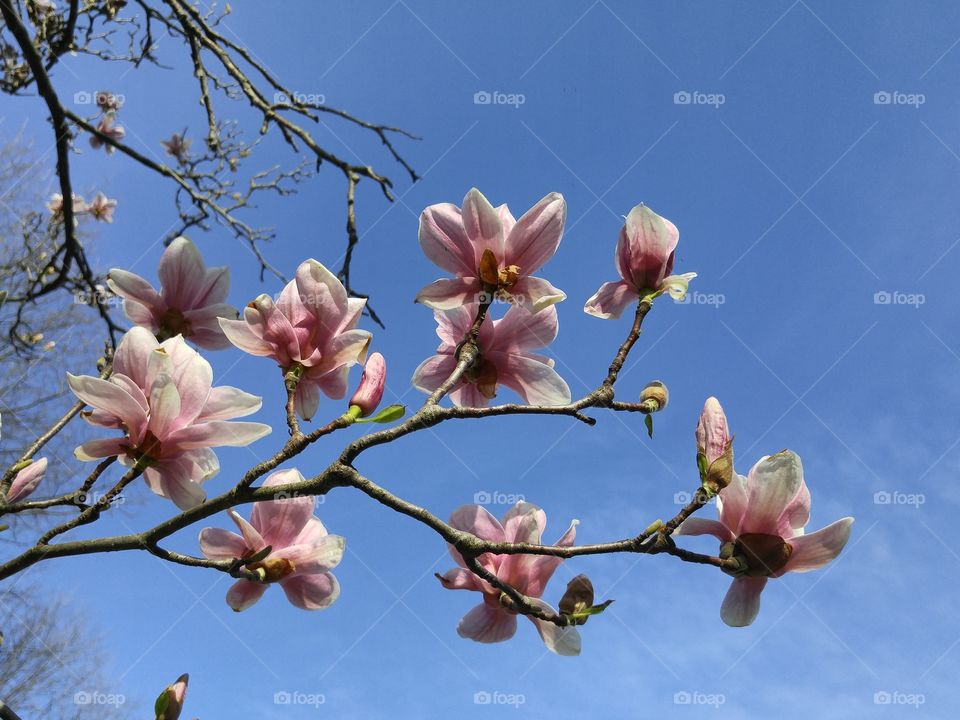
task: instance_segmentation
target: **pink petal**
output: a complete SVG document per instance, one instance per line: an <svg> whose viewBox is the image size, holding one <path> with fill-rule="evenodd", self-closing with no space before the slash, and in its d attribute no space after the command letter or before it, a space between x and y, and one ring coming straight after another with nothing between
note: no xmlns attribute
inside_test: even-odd
<svg viewBox="0 0 960 720"><path fill-rule="evenodd" d="M679 527L675 530L674 535L698 536L701 535L712 535L722 542L733 541L735 538L733 531L721 522L702 518L691 517L682 522Z"/></svg>
<svg viewBox="0 0 960 720"><path fill-rule="evenodd" d="M495 352L487 354L487 358L496 364L498 372L498 383L507 386L523 398L524 402L531 405L547 406L564 405L571 402L571 393L568 385L550 365L539 360L522 355Z"/></svg>
<svg viewBox="0 0 960 720"><path fill-rule="evenodd" d="M147 420L146 414L140 403L124 390L117 385L108 381L88 376L77 376L67 373L68 384L73 392L81 401L93 407L121 418L130 430L132 436L136 436Z"/></svg>
<svg viewBox="0 0 960 720"><path fill-rule="evenodd" d="M515 297L518 303L530 313L538 313L542 310L566 299L566 294L544 279L535 277L526 276L521 278L510 290L511 295Z"/></svg>
<svg viewBox="0 0 960 720"><path fill-rule="evenodd" d="M295 394L295 411L297 415L305 420L310 420L316 413L318 409L320 401L320 393L318 385L305 379L301 379L297 386Z"/></svg>
<svg viewBox="0 0 960 720"><path fill-rule="evenodd" d="M123 454L126 452L125 446L130 442L124 438L109 438L89 441L77 447L74 452L76 458L81 461L90 461Z"/></svg>
<svg viewBox="0 0 960 720"><path fill-rule="evenodd" d="M462 618L458 624L457 631L461 637L484 643L493 643L505 641L513 637L517 627L517 616L497 606L492 606L486 602L475 607Z"/></svg>
<svg viewBox="0 0 960 720"><path fill-rule="evenodd" d="M505 542L506 538L504 529L498 520L480 505L471 504L461 506L451 514L449 524L456 529L470 533L483 540L494 542Z"/></svg>
<svg viewBox="0 0 960 720"><path fill-rule="evenodd" d="M513 305L506 313L503 318L493 321L494 331L494 342L485 348L488 351L510 352L532 350L545 347L556 339L558 332L558 317L556 308L551 307L533 316L518 307Z"/></svg>
<svg viewBox="0 0 960 720"><path fill-rule="evenodd" d="M838 556L848 541L854 520L851 516L837 521L826 527L813 533L788 539L788 543L793 547L793 551L787 563L779 574L787 572L807 572L825 566Z"/></svg>
<svg viewBox="0 0 960 720"><path fill-rule="evenodd" d="M576 627L572 626L561 627L553 623L528 616L535 626L540 636L548 650L558 655L565 656L579 656L581 651L581 637ZM531 602L547 612L556 612L549 604L537 598L530 598Z"/></svg>
<svg viewBox="0 0 960 720"><path fill-rule="evenodd" d="M197 421L226 420L249 415L260 409L262 405L262 399L231 386L220 386L211 389Z"/></svg>
<svg viewBox="0 0 960 720"><path fill-rule="evenodd" d="M563 561L563 558L543 555L531 555L529 556L521 556L529 559L525 569L526 574L525 593L532 598L538 598L542 596L553 574ZM564 534L555 544L561 547L568 547L573 545L576 537L576 528L580 521L574 520Z"/></svg>
<svg viewBox="0 0 960 720"><path fill-rule="evenodd" d="M438 388L452 373L456 365L456 361L453 355L447 354L430 356L420 364L415 371L411 383L416 389L429 394Z"/></svg>
<svg viewBox="0 0 960 720"><path fill-rule="evenodd" d="M520 501L513 505L504 516L502 522L505 540L512 543L522 543L539 544L546 525L546 512L534 504Z"/></svg>
<svg viewBox="0 0 960 720"><path fill-rule="evenodd" d="M328 572L314 575L294 575L279 581L290 603L299 608L306 610L317 610L324 609L332 605L338 598L340 594L340 586L335 577Z"/></svg>
<svg viewBox="0 0 960 720"><path fill-rule="evenodd" d="M31 463L17 473L13 480L7 495L6 502L10 504L26 498L33 493L45 474L48 465L48 461L45 457Z"/></svg>
<svg viewBox="0 0 960 720"><path fill-rule="evenodd" d="M227 510L228 515L240 531L245 545L248 550L258 551L264 548L268 544L254 526L244 518L231 508Z"/></svg>
<svg viewBox="0 0 960 720"><path fill-rule="evenodd" d="M271 553L270 557L286 559L293 563L295 570L298 574L316 574L328 572L337 566L341 562L344 552L345 540L342 536L334 535L326 535L316 543L292 544Z"/></svg>
<svg viewBox="0 0 960 720"><path fill-rule="evenodd" d="M420 216L419 235L420 246L428 259L441 268L455 275L467 277L474 276L478 273L477 259L474 248L466 234L460 209L448 202L427 207Z"/></svg>
<svg viewBox="0 0 960 720"><path fill-rule="evenodd" d="M604 283L600 288L585 304L584 311L588 314L603 319L615 319L620 317L624 309L638 301L639 297L635 288L624 281Z"/></svg>
<svg viewBox="0 0 960 720"><path fill-rule="evenodd" d="M542 266L556 253L562 237L566 216L566 204L562 195L554 192L549 194L540 200L518 220L505 240L504 265L518 265L523 275L530 275Z"/></svg>
<svg viewBox="0 0 960 720"><path fill-rule="evenodd" d="M305 305L308 312L316 319L315 338L317 345L321 347L330 339L346 328L347 318L352 316L351 308L346 291L339 279L324 266L315 260L311 259L301 263L297 270L295 282L299 292L301 303Z"/></svg>
<svg viewBox="0 0 960 720"><path fill-rule="evenodd" d="M262 597L268 586L267 584L244 580L239 580L229 588L226 598L227 603L235 612L240 612L252 606Z"/></svg>
<svg viewBox="0 0 960 720"><path fill-rule="evenodd" d="M731 482L726 488L722 489L717 497L717 508L720 522L736 534L741 524L743 516L746 511L748 499L747 494L747 478L734 472Z"/></svg>
<svg viewBox="0 0 960 720"><path fill-rule="evenodd" d="M778 534L787 539L793 536L802 535L805 527L809 521L811 500L810 493L805 481L801 480L801 484L796 496L788 503L779 522L781 530Z"/></svg>
<svg viewBox="0 0 960 720"><path fill-rule="evenodd" d="M131 300L125 300L123 303L123 310L126 317L136 326L146 328L155 333L159 328L156 317L150 308L138 302Z"/></svg>
<svg viewBox="0 0 960 720"><path fill-rule="evenodd" d="M108 272L107 284L110 290L118 296L126 300L133 300L151 310L157 316L161 315L167 308L159 293L153 287L150 283L140 276L114 267Z"/></svg>
<svg viewBox="0 0 960 720"><path fill-rule="evenodd" d="M464 305L478 302L480 298L481 287L479 277L460 277L451 279L441 279L421 288L414 301L436 310L450 310Z"/></svg>
<svg viewBox="0 0 960 720"><path fill-rule="evenodd" d="M169 307L184 310L193 308L197 290L203 287L206 276L206 270L202 257L194 244L185 237L177 237L167 248L161 257L158 273L161 284L161 294Z"/></svg>
<svg viewBox="0 0 960 720"><path fill-rule="evenodd" d="M238 348L252 355L269 357L274 355L274 349L272 345L263 340L261 336L254 332L245 320L235 320L219 319L219 324L224 334L231 343Z"/></svg>
<svg viewBox="0 0 960 720"><path fill-rule="evenodd" d="M717 398L711 396L706 400L700 415L695 433L696 444L699 452L703 452L709 465L724 454L728 448L731 438L725 414Z"/></svg>
<svg viewBox="0 0 960 720"><path fill-rule="evenodd" d="M232 532L219 528L205 528L200 532L199 539L201 552L207 558L213 560L228 560L240 558L249 550L242 537Z"/></svg>
<svg viewBox="0 0 960 720"><path fill-rule="evenodd" d="M459 567L447 571L443 576L437 576L444 588L454 590L459 590L484 591L484 585L472 571Z"/></svg>
<svg viewBox="0 0 960 720"><path fill-rule="evenodd" d="M146 372L150 356L160 345L151 331L141 327L134 327L125 334L118 345L114 357L113 371L128 376L140 388L147 388Z"/></svg>
<svg viewBox="0 0 960 720"><path fill-rule="evenodd" d="M206 494L201 485L191 479L189 458L179 458L173 460L161 462L147 468L144 473L144 479L149 488L157 495L170 499L180 510L188 510L201 504L206 500Z"/></svg>
<svg viewBox="0 0 960 720"><path fill-rule="evenodd" d="M301 352L300 337L291 324L288 318L277 308L269 295L261 294L244 309L244 319L254 334L274 348L274 356L283 367L287 367L291 362L301 360ZM220 321L221 325L231 342L235 342L224 324L230 321Z"/></svg>
<svg viewBox="0 0 960 720"><path fill-rule="evenodd" d="M329 534L318 517L314 516L309 519L307 523L295 539L293 544L310 544L315 545L320 543Z"/></svg>
<svg viewBox="0 0 960 720"><path fill-rule="evenodd" d="M504 239L503 228L499 214L478 189L472 188L465 196L462 207L462 215L465 232L475 250L475 263L479 269L479 261L485 249L489 249L493 252L499 262L504 259Z"/></svg>
<svg viewBox="0 0 960 720"><path fill-rule="evenodd" d="M491 401L479 391L476 385L467 383L461 383L452 390L448 396L455 405L461 407L487 407Z"/></svg>
<svg viewBox="0 0 960 720"><path fill-rule="evenodd" d="M783 451L774 455L762 458L750 471L747 481L748 505L737 534L755 533L780 534L780 519L790 502L797 494L803 482L802 465L798 456L790 451Z"/></svg>
<svg viewBox="0 0 960 720"><path fill-rule="evenodd" d="M278 495L281 499L254 503L251 518L252 523L262 535L267 544L272 545L275 551L291 544L307 523L315 508L315 498L309 495L290 497L285 494ZM263 487L274 487L304 481L304 477L295 469L273 472L263 483Z"/></svg>
<svg viewBox="0 0 960 720"><path fill-rule="evenodd" d="M679 231L670 221L658 215L648 207L641 204L631 210L621 231L617 247L616 258L617 267L623 279L639 290L657 290L664 278L672 273L674 258L674 252L679 240Z"/></svg>
<svg viewBox="0 0 960 720"><path fill-rule="evenodd" d="M171 445L183 450L220 446L245 446L269 434L273 429L268 425L260 423L237 421L239 422L211 421L189 426L174 432L166 439Z"/></svg>
<svg viewBox="0 0 960 720"><path fill-rule="evenodd" d="M196 290L192 309L203 308L223 303L227 296L229 289L229 282L230 272L228 267L222 266L207 269L204 280Z"/></svg>
<svg viewBox="0 0 960 720"><path fill-rule="evenodd" d="M764 577L743 577L734 579L723 601L721 608L721 619L728 625L734 627L742 627L750 625L757 616L760 606L760 597L768 579Z"/></svg>
<svg viewBox="0 0 960 720"><path fill-rule="evenodd" d="M503 204L496 208L502 224L504 236L506 239L510 235L517 221L509 209L508 204Z"/></svg>
<svg viewBox="0 0 960 720"><path fill-rule="evenodd" d="M168 374L161 374L154 381L150 394L150 415L149 428L158 439L165 440L176 427L176 422L181 412L181 400L176 386Z"/></svg>

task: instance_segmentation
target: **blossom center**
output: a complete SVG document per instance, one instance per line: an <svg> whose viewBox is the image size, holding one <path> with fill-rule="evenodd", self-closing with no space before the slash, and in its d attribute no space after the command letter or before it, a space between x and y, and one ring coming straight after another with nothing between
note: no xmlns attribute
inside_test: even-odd
<svg viewBox="0 0 960 720"><path fill-rule="evenodd" d="M754 577L771 577L786 565L794 548L779 536L760 533L746 533L739 536L735 543L734 555L739 555L745 557L748 567L744 575Z"/></svg>
<svg viewBox="0 0 960 720"><path fill-rule="evenodd" d="M482 254L478 270L479 277L486 286L499 290L512 288L520 278L520 267L516 265L500 266L499 262L491 250L487 249Z"/></svg>
<svg viewBox="0 0 960 720"><path fill-rule="evenodd" d="M190 320L186 319L182 311L175 309L167 309L157 321L162 333L169 337L173 337L179 334L188 337L193 334Z"/></svg>
<svg viewBox="0 0 960 720"><path fill-rule="evenodd" d="M261 576L263 582L267 583L278 582L293 573L295 569L294 565L289 559L283 558L268 558L264 560L248 564L246 568Z"/></svg>

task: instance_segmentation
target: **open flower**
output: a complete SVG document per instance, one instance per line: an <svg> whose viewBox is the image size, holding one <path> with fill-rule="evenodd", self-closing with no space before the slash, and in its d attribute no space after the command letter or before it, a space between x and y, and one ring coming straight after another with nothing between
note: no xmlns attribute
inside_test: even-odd
<svg viewBox="0 0 960 720"><path fill-rule="evenodd" d="M158 272L161 285L159 292L145 279L133 273L115 268L110 270L108 276L109 289L124 300L124 312L131 321L150 330L162 339L181 334L200 347L211 350L224 348L230 345L218 323L219 318L236 318L239 312L225 301L229 287L229 267L207 268L199 251L189 239L178 236L161 256Z"/></svg>
<svg viewBox="0 0 960 720"><path fill-rule="evenodd" d="M212 387L211 365L177 335L161 343L147 330L136 326L125 334L115 352L112 373L108 379L68 374L68 384L75 395L94 409L81 413L87 421L98 426L123 430L125 436L88 441L75 449L75 456L84 462L118 455L121 464L131 466L138 462L145 467L144 479L154 493L170 499L183 510L204 502L206 496L201 484L220 471L219 460L211 448L218 446L245 446L271 432L270 425L251 422L225 422L233 418L249 415L261 407L261 399L230 386Z"/></svg>
<svg viewBox="0 0 960 720"><path fill-rule="evenodd" d="M586 303L584 309L586 313L604 319L618 318L626 307L643 297L656 293L666 292L679 301L685 296L690 280L696 277L696 273L671 275L673 269L675 250L679 241L679 231L670 221L658 215L645 205L639 204L631 210L620 233L615 254L616 267L621 277L620 281L605 283Z"/></svg>
<svg viewBox="0 0 960 720"><path fill-rule="evenodd" d="M677 535L714 535L724 544L721 555L743 558L747 569L737 573L721 607L721 617L726 624L737 627L751 624L759 612L760 596L769 578L777 578L788 572L807 572L824 566L837 557L849 539L853 518L848 516L812 534L803 534L810 515L810 494L804 481L801 460L795 453L785 450L775 455L764 457L752 468L746 478L735 474L731 483L720 492L717 501L719 521L688 517L677 529Z"/></svg>
<svg viewBox="0 0 960 720"><path fill-rule="evenodd" d="M534 405L558 405L570 403L571 395L568 385L553 368L554 360L529 351L544 348L557 337L558 323L556 308L550 307L534 315L513 305L501 319L492 321L488 318L481 326L478 338L479 357L449 394L454 403L461 406L482 407L495 397L499 386L506 386L521 396L526 403ZM456 351L471 328L477 312L477 305L467 305L448 311L434 311L441 343L435 355L425 360L415 371L412 382L416 388L426 393L434 392L450 375L457 364Z"/></svg>
<svg viewBox="0 0 960 720"><path fill-rule="evenodd" d="M48 462L47 458L42 458L31 463L17 472L12 482L5 501L10 504L26 499L34 492L43 478L47 468Z"/></svg>
<svg viewBox="0 0 960 720"><path fill-rule="evenodd" d="M549 193L516 221L506 204L495 209L478 189L474 188L467 193L461 209L450 203L432 205L421 213L419 235L420 245L427 257L441 268L454 274L455 278L438 280L422 289L415 300L432 308L445 310L476 302L484 295L494 295L521 304L534 313L566 298L565 294L546 281L531 275L554 255L560 243L566 218L566 202L559 193Z"/></svg>
<svg viewBox="0 0 960 720"><path fill-rule="evenodd" d="M125 135L125 130L123 126L114 124L115 118L113 112L108 112L103 117L98 124L96 128L99 132L118 143L124 139ZM91 134L89 138L89 143L92 149L97 150L103 147L108 155L114 153L114 146L101 139L98 135Z"/></svg>
<svg viewBox="0 0 960 720"><path fill-rule="evenodd" d="M212 560L240 559L257 555L257 560L244 566L262 577L264 581L239 580L227 591L227 603L236 612L242 611L256 603L271 583L278 582L292 604L307 611L328 608L340 595L338 580L329 572L342 560L345 542L342 536L329 535L320 520L314 516L315 500L313 496L287 496L278 494L279 499L254 503L250 523L232 510L227 511L242 535L217 528L204 528L199 537L202 554ZM274 472L263 483L264 488L305 481L298 470ZM265 557L261 553L268 545L272 549Z"/></svg>
<svg viewBox="0 0 960 720"><path fill-rule="evenodd" d="M112 223L115 209L118 203L116 199L108 199L104 193L98 192L94 199L85 210L96 220L111 223Z"/></svg>
<svg viewBox="0 0 960 720"><path fill-rule="evenodd" d="M50 201L45 205L51 214L55 216L63 213L63 196L59 193L52 193ZM75 215L87 212L89 208L84 199L80 196L75 194L72 196L73 210Z"/></svg>
<svg viewBox="0 0 960 720"><path fill-rule="evenodd" d="M503 642L514 636L517 626L517 613L500 603L501 592L467 568L460 553L451 545L448 550L459 566L437 577L446 589L479 591L483 594L483 601L464 616L458 625L457 632L462 637L485 643ZM546 525L546 513L531 503L519 502L507 512L501 523L480 505L464 505L454 512L450 519L450 526L468 532L483 540L494 542L522 543L539 545ZM562 562L562 558L540 555L496 555L487 553L477 558L480 565L505 583L513 587L547 612L556 612L541 598L552 575ZM561 655L580 655L580 635L574 626L560 627L553 623L526 616L534 623L547 649ZM556 545L573 546L578 521L574 520Z"/></svg>
<svg viewBox="0 0 960 720"><path fill-rule="evenodd" d="M183 163L189 157L189 149L192 141L184 138L180 133L174 133L169 140L160 140L161 144L164 148L167 154L176 159L179 163Z"/></svg>
<svg viewBox="0 0 960 720"><path fill-rule="evenodd" d="M220 324L229 341L242 350L254 355L273 358L284 372L295 371L300 373L295 399L296 413L308 421L317 411L321 391L330 399L342 399L346 393L349 369L355 364L364 362L371 337L370 331L355 329L366 301L362 299L350 298L341 282L319 262L311 259L298 266L295 279L286 286L275 303L269 295L260 295L245 308L243 320L221 320Z"/></svg>

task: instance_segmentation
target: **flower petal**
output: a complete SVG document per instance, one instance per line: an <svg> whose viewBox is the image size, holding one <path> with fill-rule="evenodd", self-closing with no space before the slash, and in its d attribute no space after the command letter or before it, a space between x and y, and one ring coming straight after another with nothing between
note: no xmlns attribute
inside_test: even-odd
<svg viewBox="0 0 960 720"><path fill-rule="evenodd" d="M635 288L625 281L604 283L596 293L585 303L584 310L587 314L603 319L618 319L626 307L639 301L639 297Z"/></svg>
<svg viewBox="0 0 960 720"><path fill-rule="evenodd" d="M538 313L542 310L564 300L567 295L543 278L526 276L519 279L509 292L529 313Z"/></svg>
<svg viewBox="0 0 960 720"><path fill-rule="evenodd" d="M545 347L556 339L558 332L558 316L556 308L551 307L534 315L528 313L515 306L507 311L503 318L493 321L494 331L494 341L491 346L484 348L488 351L512 352L532 350Z"/></svg>
<svg viewBox="0 0 960 720"><path fill-rule="evenodd" d="M305 526L312 515L315 507L315 497L308 495L292 497L285 493L276 495L277 500L254 502L251 518L252 524L262 535L266 543L272 546L275 551L290 545ZM304 482L304 476L296 469L273 472L263 483L264 488L280 486L293 483Z"/></svg>
<svg viewBox="0 0 960 720"><path fill-rule="evenodd" d="M437 575L438 579L445 589L458 590L484 591L484 585L478 577L471 571L465 568L459 567L450 570L442 575Z"/></svg>
<svg viewBox="0 0 960 720"><path fill-rule="evenodd" d="M295 570L298 574L315 574L327 572L333 569L342 561L345 545L345 540L342 536L334 535L326 535L318 543L302 544L292 544L271 553L270 557L286 559L293 563Z"/></svg>
<svg viewBox="0 0 960 720"><path fill-rule="evenodd" d="M517 616L501 608L485 602L471 609L460 621L457 628L457 632L461 637L483 643L493 643L505 641L513 637L517 627Z"/></svg>
<svg viewBox="0 0 960 720"><path fill-rule="evenodd" d="M182 311L194 308L194 301L198 288L205 288L206 268L200 252L190 240L182 236L173 240L164 252L159 263L158 274L161 285L161 294L168 306Z"/></svg>
<svg viewBox="0 0 960 720"><path fill-rule="evenodd" d="M721 619L728 625L734 627L742 627L750 625L759 613L760 605L760 597L768 579L764 577L743 577L734 579L723 601L721 608Z"/></svg>
<svg viewBox="0 0 960 720"><path fill-rule="evenodd" d="M416 389L428 394L437 389L451 374L456 366L456 361L453 355L449 354L433 355L423 361L416 369L411 382Z"/></svg>
<svg viewBox="0 0 960 720"><path fill-rule="evenodd" d="M673 534L676 535L697 536L702 535L712 535L722 542L733 541L735 537L731 529L724 525L722 522L700 518L690 517L683 521Z"/></svg>
<svg viewBox="0 0 960 720"><path fill-rule="evenodd" d="M803 481L802 465L798 456L790 451L783 451L774 455L764 457L753 466L749 473L747 481L748 506L736 534L754 533L778 534L780 527L780 519L792 499L796 496Z"/></svg>
<svg viewBox="0 0 960 720"><path fill-rule="evenodd" d="M824 528L813 533L788 539L788 544L792 545L793 551L787 563L779 574L787 572L807 572L825 566L838 556L847 543L849 539L854 518L846 517L831 524Z"/></svg>
<svg viewBox="0 0 960 720"><path fill-rule="evenodd" d="M211 527L202 529L199 536L200 550L205 557L212 560L227 560L241 558L249 549L243 539L237 534L224 529Z"/></svg>
<svg viewBox="0 0 960 720"><path fill-rule="evenodd" d="M479 261L485 249L489 249L493 252L499 262L504 259L504 241L503 226L498 212L478 189L472 188L464 198L461 212L465 231L474 248L475 254L475 264L479 269Z"/></svg>
<svg viewBox="0 0 960 720"><path fill-rule="evenodd" d="M314 575L294 575L279 581L290 603L299 608L306 610L318 610L327 608L337 600L340 594L340 587L336 577L329 573L323 573Z"/></svg>
<svg viewBox="0 0 960 720"><path fill-rule="evenodd" d="M495 352L486 355L498 368L498 383L507 386L523 398L524 402L531 405L547 406L564 405L571 402L571 393L568 385L552 367L541 360L524 355Z"/></svg>
<svg viewBox="0 0 960 720"><path fill-rule="evenodd" d="M440 279L422 288L415 298L415 302L422 304L435 310L449 310L464 305L478 302L481 291L480 278L472 277L459 277L451 279Z"/></svg>
<svg viewBox="0 0 960 720"><path fill-rule="evenodd" d="M504 257L504 265L518 265L523 275L530 275L542 266L556 253L562 237L567 211L565 200L561 194L553 192L541 199L518 220L505 241Z"/></svg>
<svg viewBox="0 0 960 720"><path fill-rule="evenodd" d="M458 276L468 277L477 275L477 256L464 228L460 209L451 203L443 203L429 206L421 213L419 228L419 241L421 248L428 259L441 268Z"/></svg>
<svg viewBox="0 0 960 720"><path fill-rule="evenodd" d="M231 586L227 593L226 600L228 605L236 612L240 612L254 605L262 596L265 592L268 586L267 584L245 580L239 580Z"/></svg>
<svg viewBox="0 0 960 720"><path fill-rule="evenodd" d="M236 422L216 421L211 421L192 425L176 431L168 437L167 441L180 449L192 449L219 446L245 446L269 434L272 430L271 426L260 423L240 421Z"/></svg>
<svg viewBox="0 0 960 720"><path fill-rule="evenodd" d="M125 454L125 446L130 442L123 438L109 438L89 441L77 447L74 452L76 458L81 461L90 461L112 456Z"/></svg>
<svg viewBox="0 0 960 720"><path fill-rule="evenodd" d="M581 637L575 625L561 627L551 622L541 620L537 618L530 617L548 650L558 655L565 656L579 656L581 651ZM537 598L530 598L530 602L538 606L546 612L556 612L549 604Z"/></svg>
<svg viewBox="0 0 960 720"><path fill-rule="evenodd" d="M223 333L234 346L252 355L269 357L275 353L272 345L263 340L261 336L254 332L245 320L230 320L221 318L218 322Z"/></svg>
<svg viewBox="0 0 960 720"><path fill-rule="evenodd" d="M108 272L107 283L110 290L118 296L126 300L132 300L146 307L158 316L166 310L166 305L159 294L150 283L140 276L124 270L113 268Z"/></svg>
<svg viewBox="0 0 960 720"><path fill-rule="evenodd" d="M226 420L249 415L259 410L262 405L262 398L252 395L232 386L218 386L211 389L201 412L196 421L201 422L216 420Z"/></svg>

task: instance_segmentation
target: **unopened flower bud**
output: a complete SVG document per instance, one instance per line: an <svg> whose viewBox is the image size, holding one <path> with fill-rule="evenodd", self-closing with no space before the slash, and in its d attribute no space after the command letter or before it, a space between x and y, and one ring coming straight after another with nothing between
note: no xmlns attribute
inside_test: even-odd
<svg viewBox="0 0 960 720"><path fill-rule="evenodd" d="M733 439L729 432L726 417L718 400L714 397L709 397L706 402L700 416L695 434L697 447L697 461L703 487L711 496L717 494L731 482L734 473L733 450Z"/></svg>
<svg viewBox="0 0 960 720"><path fill-rule="evenodd" d="M156 720L178 720L181 714L189 679L189 674L183 674L178 678L176 682L166 688L157 699L155 705Z"/></svg>
<svg viewBox="0 0 960 720"><path fill-rule="evenodd" d="M386 382L386 366L384 357L379 353L375 352L369 356L364 367L359 386L349 403L349 407L359 407L361 417L366 417L372 414L381 402Z"/></svg>
<svg viewBox="0 0 960 720"><path fill-rule="evenodd" d="M652 381L645 386L640 394L640 404L649 412L656 412L662 410L667 406L669 395L667 387L661 381Z"/></svg>

